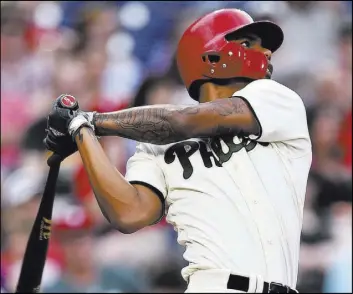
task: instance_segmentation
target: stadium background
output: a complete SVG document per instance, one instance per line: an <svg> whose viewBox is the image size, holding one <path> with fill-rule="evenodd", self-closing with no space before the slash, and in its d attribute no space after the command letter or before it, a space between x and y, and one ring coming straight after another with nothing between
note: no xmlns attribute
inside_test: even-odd
<svg viewBox="0 0 353 294"><path fill-rule="evenodd" d="M45 160L47 153L43 146L45 119L51 103L61 92L76 95L83 110L111 111L131 106L161 103L191 103L177 73L173 56L179 37L190 22L211 10L227 7L242 8L256 19L273 19L284 29L285 40L281 49L273 56L274 72L273 78L295 90L302 96L306 105L314 155L306 196L298 284L299 292L352 292L352 171L351 131L352 123L352 54L351 1L226 1L146 2L116 1L112 2L46 1L1 1L1 276L2 291L14 291L26 242L37 210L47 171ZM165 221L131 235L124 235L111 229L102 216L90 189L80 158L77 153L63 162L60 174L54 211L54 230L43 280L43 292L182 292L186 287L180 276L180 269L186 264L182 259L183 248L176 244L176 233ZM123 174L127 159L134 151L134 142L119 138L105 138L102 142L111 159Z"/></svg>

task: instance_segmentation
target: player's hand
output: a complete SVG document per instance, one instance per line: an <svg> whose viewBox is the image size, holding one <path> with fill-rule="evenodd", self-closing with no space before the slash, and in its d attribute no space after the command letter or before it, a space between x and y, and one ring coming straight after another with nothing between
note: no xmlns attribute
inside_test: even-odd
<svg viewBox="0 0 353 294"><path fill-rule="evenodd" d="M48 128L55 131L52 132L60 136L68 134L69 125L72 119L78 114L79 110L79 105L77 99L71 95L61 94L54 102L51 111L48 117Z"/></svg>
<svg viewBox="0 0 353 294"><path fill-rule="evenodd" d="M58 134L53 132L54 131L48 128L47 129L47 134L45 140L44 138L44 143L47 149L59 155L62 162L64 159L74 153L78 150L76 142L72 139L71 135L67 134L62 136L58 136Z"/></svg>
<svg viewBox="0 0 353 294"><path fill-rule="evenodd" d="M46 130L47 134L44 143L47 149L61 156L61 161L78 150L75 142L72 139L68 131L68 128L71 121L77 114L79 107L77 100L73 96L69 95L60 95L54 102L50 113L47 118L47 128Z"/></svg>
<svg viewBox="0 0 353 294"><path fill-rule="evenodd" d="M93 120L93 113L87 113L80 110L77 100L73 96L64 94L58 97L53 104L52 109L47 119L47 135L43 142L47 148L60 156L62 160L77 151L77 147L73 138L79 129L84 125L93 129L94 129L93 124L89 123Z"/></svg>

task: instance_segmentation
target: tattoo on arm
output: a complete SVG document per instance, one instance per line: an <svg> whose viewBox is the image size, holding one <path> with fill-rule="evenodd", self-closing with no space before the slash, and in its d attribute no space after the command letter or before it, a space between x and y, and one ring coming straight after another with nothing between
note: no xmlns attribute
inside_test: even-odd
<svg viewBox="0 0 353 294"><path fill-rule="evenodd" d="M228 98L191 106L179 106L169 105L138 107L116 112L106 113L96 113L94 120L96 128L96 135L101 136L119 136L143 142L158 144L165 144L198 137L212 137L217 136L243 133L256 134L259 130L259 126L247 104L240 98Z"/></svg>
<svg viewBox="0 0 353 294"><path fill-rule="evenodd" d="M79 132L78 137L79 135L79 140L82 144L83 142L83 138L82 129L80 129Z"/></svg>
<svg viewBox="0 0 353 294"><path fill-rule="evenodd" d="M79 129L77 134L78 136L78 140L79 138L80 143L84 143L82 142L84 141L82 132L83 128L82 128L80 129ZM88 128L85 128L88 130L88 134L95 140L97 141L97 138L92 129Z"/></svg>

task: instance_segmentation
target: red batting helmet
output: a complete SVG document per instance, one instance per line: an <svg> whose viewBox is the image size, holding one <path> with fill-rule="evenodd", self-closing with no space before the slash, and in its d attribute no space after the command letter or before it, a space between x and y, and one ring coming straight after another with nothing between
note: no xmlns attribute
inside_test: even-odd
<svg viewBox="0 0 353 294"><path fill-rule="evenodd" d="M260 37L262 41L262 46L274 52L280 47L283 41L283 33L280 27L269 21L260 21L254 22L252 18L245 12L237 9L221 9L208 14L198 19L186 29L179 43L177 51L177 61L179 72L190 95L193 99L198 100L200 86L204 81L216 79L226 79L238 77L253 79L260 79L265 77L268 64L267 57L263 53L246 48L236 43L227 41L226 36L236 31L237 33L252 33Z"/></svg>

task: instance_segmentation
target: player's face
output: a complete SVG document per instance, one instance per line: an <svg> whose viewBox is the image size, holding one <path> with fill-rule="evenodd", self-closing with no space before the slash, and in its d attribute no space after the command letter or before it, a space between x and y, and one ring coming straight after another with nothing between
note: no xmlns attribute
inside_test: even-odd
<svg viewBox="0 0 353 294"><path fill-rule="evenodd" d="M257 36L253 34L245 34L247 35L238 36L231 38L227 40L233 42L240 44L246 48L252 49L264 53L268 60L268 67L267 72L265 78L266 78L270 79L273 71L273 67L271 63L270 64L272 53L269 49L262 47L262 43L260 38Z"/></svg>

